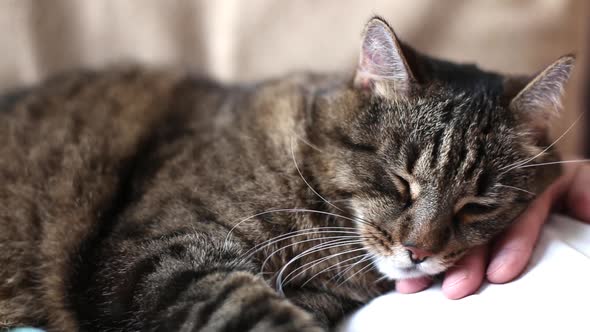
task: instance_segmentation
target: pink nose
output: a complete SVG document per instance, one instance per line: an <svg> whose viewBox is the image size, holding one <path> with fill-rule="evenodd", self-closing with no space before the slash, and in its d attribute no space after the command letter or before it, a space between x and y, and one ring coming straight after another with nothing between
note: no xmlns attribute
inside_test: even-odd
<svg viewBox="0 0 590 332"><path fill-rule="evenodd" d="M422 262L432 255L432 253L426 250L421 249L414 246L404 246L404 247L408 252L409 255L412 262L417 264Z"/></svg>

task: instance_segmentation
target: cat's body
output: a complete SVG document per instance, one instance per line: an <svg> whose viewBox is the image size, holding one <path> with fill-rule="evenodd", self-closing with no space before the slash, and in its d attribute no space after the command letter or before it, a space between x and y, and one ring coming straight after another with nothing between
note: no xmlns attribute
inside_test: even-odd
<svg viewBox="0 0 590 332"><path fill-rule="evenodd" d="M474 245L484 243L507 226L532 197L524 191L503 191L495 182L504 179L503 185L538 192L552 178L540 170L508 169L539 152L546 135L519 131L525 121L511 107L522 101L500 75L426 58L408 49L394 75L382 75L362 61L354 81L339 75L298 75L246 87L225 87L181 75L134 70L76 73L60 77L37 88L4 98L0 105L0 260L0 322L8 325L32 324L55 330L93 330L316 331L336 324L340 319L384 290L378 280L384 274L390 278L440 273ZM373 19L365 33L365 38L390 36L381 20ZM396 246L406 247L412 261L400 263L400 255ZM492 215L484 221L473 221L475 214ZM487 201L464 200L487 195ZM536 160L553 160L549 153ZM513 171L505 177L501 167ZM466 226L453 224L458 217ZM403 175L390 174L390 168Z"/></svg>

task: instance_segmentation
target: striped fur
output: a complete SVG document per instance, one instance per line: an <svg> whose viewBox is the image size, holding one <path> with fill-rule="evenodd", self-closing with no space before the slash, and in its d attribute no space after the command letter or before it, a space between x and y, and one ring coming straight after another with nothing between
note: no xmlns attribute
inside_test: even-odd
<svg viewBox="0 0 590 332"><path fill-rule="evenodd" d="M370 53L396 46L396 68L407 71L393 82L372 72L353 80L347 76L301 74L248 86L228 87L176 73L131 69L68 73L36 87L6 95L0 102L0 289L0 327L32 325L55 331L324 331L335 327L342 318L391 286L382 276L394 279L442 272L473 246L484 243L506 227L556 173L554 168L517 167L539 153L547 143L545 134L531 124L526 101L511 106L505 77L466 65L458 65L426 57L397 41L387 24L377 18L368 24L379 24L378 29L367 28L365 33L379 33L371 43L383 40L387 46L371 44ZM412 244L435 254L418 265L411 265L403 246ZM557 160L550 149L539 155L535 162ZM367 52L365 62L380 59ZM381 67L370 64L362 70Z"/></svg>

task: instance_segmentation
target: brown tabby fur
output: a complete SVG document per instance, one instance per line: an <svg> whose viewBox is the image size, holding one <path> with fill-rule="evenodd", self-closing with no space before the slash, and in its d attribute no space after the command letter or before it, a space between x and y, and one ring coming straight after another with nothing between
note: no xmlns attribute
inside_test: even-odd
<svg viewBox="0 0 590 332"><path fill-rule="evenodd" d="M75 330L75 321L67 304L67 289L72 269L78 259L77 255L85 241L97 235L100 219L114 203L114 196L122 183L121 172L128 172L130 159L146 141L152 128L166 119L165 106L177 80L164 76L130 71L105 73L100 76L89 73L78 73L58 78L21 100L2 116L0 135L3 143L0 149L1 180L0 197L2 202L0 242L2 247L0 258L3 267L0 271L0 316L7 323L39 323L29 318L48 320L55 329Z"/></svg>
<svg viewBox="0 0 590 332"><path fill-rule="evenodd" d="M316 331L337 323L342 316L384 291L377 270L364 270L362 264L347 270L341 266L306 283L314 275L356 254L351 253L320 263L283 286L284 298L273 291L278 272L292 258L319 243L310 240L279 250L296 239L276 242L248 256L254 246L292 231L321 227L357 227L362 244L353 242L345 248L329 248L301 258L283 274L326 256L357 248L379 255L397 254L397 247L409 241L440 255L448 268L470 248L487 241L507 227L533 197L527 193L501 190L493 185L498 178L505 184L538 193L557 172L540 167L516 169L503 178L495 171L534 156L547 144L545 122L533 121L526 111L508 106L522 86L511 93L511 79L463 65L434 60L398 44L411 71L402 90L399 83L348 76L300 74L249 86L226 87L181 74L137 69L117 69L98 72L78 71L55 78L32 89L8 95L0 104L0 323L6 326L33 325L56 331L95 330L158 330L183 302L183 294L163 311L153 311L154 318L139 316L167 294L153 295L179 265L197 270L218 263L224 267L209 274L190 293L205 302L223 294L245 300L220 304L202 324L219 331L244 303L270 301L265 310L279 313L271 320L251 321L252 330ZM479 195L488 192L495 210L487 220L478 219L479 211L464 212L456 203L480 190ZM544 98L532 94L522 105L532 108ZM538 162L556 160L551 151L534 160ZM440 129L464 139L445 141ZM480 90L464 87L474 82L485 83ZM572 59L565 58L564 72L569 75ZM484 169L494 174L482 185ZM473 118L489 123L470 127ZM320 232L296 238L314 240ZM150 253L165 259L150 263ZM307 211L264 211L295 208ZM477 109L490 119L477 118ZM436 161L447 151L448 160ZM344 272L344 277L335 279L335 272ZM146 289L136 289L133 280ZM557 74L560 85L566 80Z"/></svg>

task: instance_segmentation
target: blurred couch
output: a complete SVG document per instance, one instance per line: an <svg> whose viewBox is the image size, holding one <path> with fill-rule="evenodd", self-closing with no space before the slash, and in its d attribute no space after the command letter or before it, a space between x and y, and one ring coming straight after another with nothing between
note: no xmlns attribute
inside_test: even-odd
<svg viewBox="0 0 590 332"><path fill-rule="evenodd" d="M579 51L582 38L580 24L586 1L568 0L473 1L459 0L415 0L411 1L377 0L370 1L334 0L308 0L290 1L268 0L104 0L97 1L65 0L41 1L31 0L0 0L0 44L3 50L0 59L0 90L36 82L56 72L77 67L102 67L109 64L124 62L138 62L150 65L182 67L227 82L259 80L298 70L333 71L352 70L356 62L362 26L371 15L378 14L388 19L400 37L424 52L462 62L476 62L483 68L515 73L531 73L541 69L562 54ZM570 89L564 115L554 129L557 136L577 117L577 89ZM575 131L560 142L560 148L567 154L576 151L580 129L578 125Z"/></svg>

